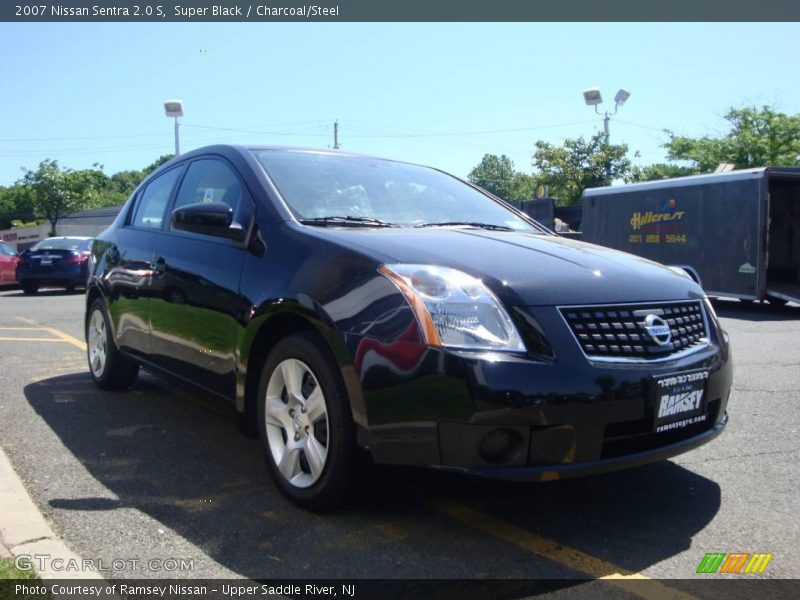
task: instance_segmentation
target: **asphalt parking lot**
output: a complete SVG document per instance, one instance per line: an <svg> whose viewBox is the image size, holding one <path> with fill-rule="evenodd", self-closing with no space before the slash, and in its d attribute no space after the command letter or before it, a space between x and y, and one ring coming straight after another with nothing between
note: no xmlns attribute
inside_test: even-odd
<svg viewBox="0 0 800 600"><path fill-rule="evenodd" d="M679 597L705 597L692 583L698 565L707 552L763 552L775 555L760 578L800 578L800 495L797 491L800 418L800 307L747 306L735 301L718 301L716 307L735 349L735 390L728 410L732 418L726 432L712 443L676 459L625 472L542 484L512 484L402 469L380 469L360 504L324 517L295 508L281 496L268 477L257 443L238 434L232 410L143 373L131 393L100 392L89 380L82 347L83 295L50 290L29 298L17 290L0 291L0 443L43 514L72 549L86 559L128 561L125 568L107 573L108 577L383 578L445 578L610 579L592 584L600 595L621 576L682 580L661 582ZM192 567L180 572L156 567L169 559L188 561Z"/></svg>

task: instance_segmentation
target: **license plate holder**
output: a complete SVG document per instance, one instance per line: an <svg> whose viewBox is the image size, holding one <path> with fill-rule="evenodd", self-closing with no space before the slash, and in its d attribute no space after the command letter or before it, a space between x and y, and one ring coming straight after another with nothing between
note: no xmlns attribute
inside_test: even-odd
<svg viewBox="0 0 800 600"><path fill-rule="evenodd" d="M705 370L695 370L654 377L651 381L651 395L654 419L653 428L656 433L663 433L682 429L689 426L707 420L706 384L709 373Z"/></svg>

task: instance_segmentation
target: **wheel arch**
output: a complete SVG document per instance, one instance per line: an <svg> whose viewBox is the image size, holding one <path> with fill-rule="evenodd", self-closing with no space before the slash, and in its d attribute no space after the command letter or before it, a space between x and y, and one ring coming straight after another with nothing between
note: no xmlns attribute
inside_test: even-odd
<svg viewBox="0 0 800 600"><path fill-rule="evenodd" d="M255 318L245 331L240 349L240 363L236 394L236 407L239 414L240 429L249 437L257 437L257 392L261 367L272 348L282 339L292 334L305 332L312 333L322 340L337 364L348 394L352 415L357 425L366 425L365 410L361 386L353 364L353 359L341 335L328 319L300 306L296 305L275 311L270 311L259 318Z"/></svg>
<svg viewBox="0 0 800 600"><path fill-rule="evenodd" d="M677 268L682 270L686 272L692 280L696 283L702 288L702 280L697 270L693 266L684 264L672 264L668 266Z"/></svg>
<svg viewBox="0 0 800 600"><path fill-rule="evenodd" d="M89 309L96 299L104 299L104 296L99 287L90 283L87 287L86 296L85 315L85 319L88 319L88 313Z"/></svg>

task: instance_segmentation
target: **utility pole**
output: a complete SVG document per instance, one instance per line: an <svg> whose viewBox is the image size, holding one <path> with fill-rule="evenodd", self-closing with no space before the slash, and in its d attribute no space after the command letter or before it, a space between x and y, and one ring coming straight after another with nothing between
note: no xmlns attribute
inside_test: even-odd
<svg viewBox="0 0 800 600"><path fill-rule="evenodd" d="M615 104L613 113L607 110L602 112L598 109L598 105L602 103L602 96L599 89L593 88L583 92L583 96L586 104L594 107L596 114L604 116L604 131L607 145L610 141L609 125L610 117L616 115L619 108L626 102L631 93L624 89L620 89L617 93L614 99Z"/></svg>
<svg viewBox="0 0 800 600"><path fill-rule="evenodd" d="M178 118L184 116L182 104L181 100L172 100L164 102L165 115L168 117L174 118L174 133L175 155L176 157L180 154L179 131L179 125Z"/></svg>
<svg viewBox="0 0 800 600"><path fill-rule="evenodd" d="M340 149L340 147L338 139L338 135L339 127L338 120L334 120L334 149Z"/></svg>

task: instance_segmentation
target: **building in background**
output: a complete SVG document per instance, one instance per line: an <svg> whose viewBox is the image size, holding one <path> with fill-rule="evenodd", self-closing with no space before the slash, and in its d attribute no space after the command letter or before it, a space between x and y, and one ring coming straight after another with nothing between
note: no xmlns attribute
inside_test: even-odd
<svg viewBox="0 0 800 600"><path fill-rule="evenodd" d="M107 228L114 220L122 207L122 205L72 213L65 216L57 222L56 233L60 236L87 236L94 237ZM8 229L0 231L0 239L20 252L25 250L37 242L48 237L50 230L50 223L45 223L37 226Z"/></svg>

